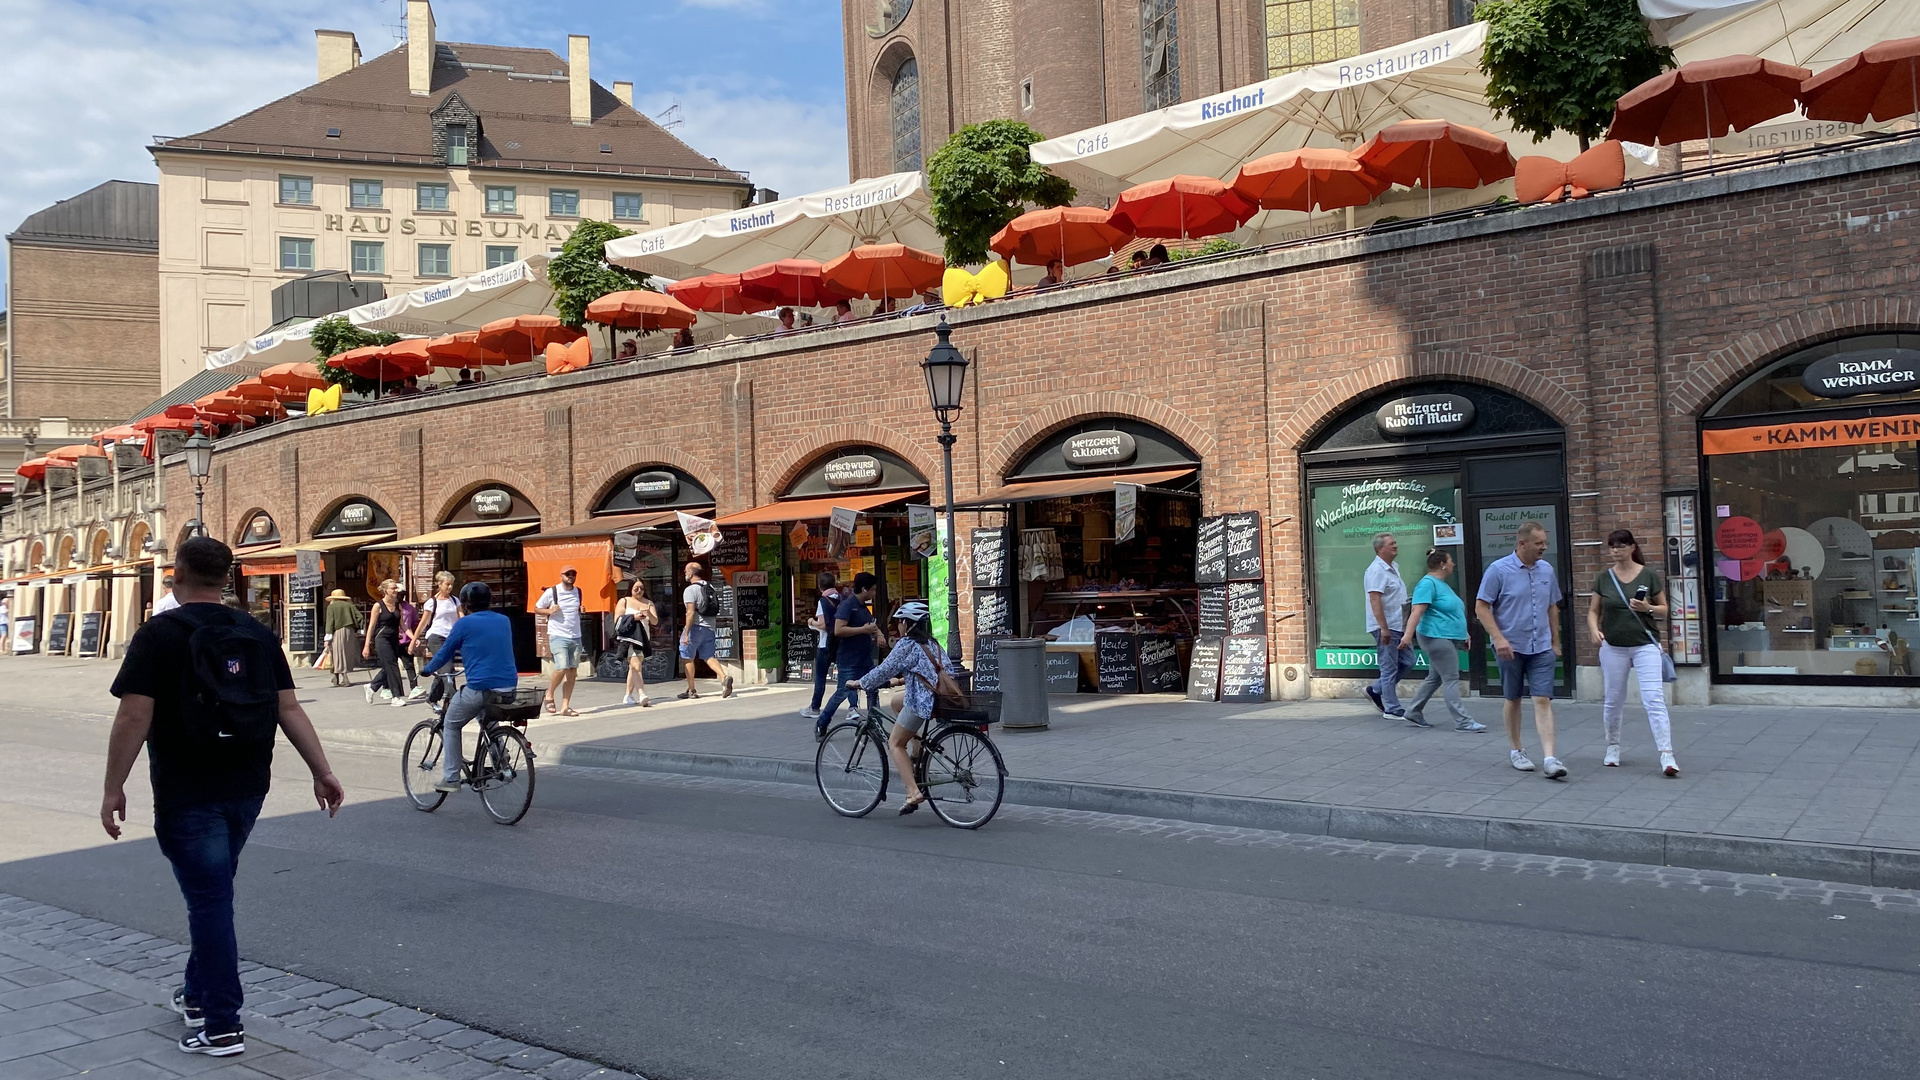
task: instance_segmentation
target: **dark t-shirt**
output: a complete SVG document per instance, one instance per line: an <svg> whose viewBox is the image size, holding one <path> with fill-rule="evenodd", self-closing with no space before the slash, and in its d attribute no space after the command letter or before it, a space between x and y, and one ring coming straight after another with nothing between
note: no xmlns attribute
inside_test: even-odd
<svg viewBox="0 0 1920 1080"><path fill-rule="evenodd" d="M1654 616L1633 611L1627 604L1639 586L1646 585L1649 603L1664 590L1660 573L1646 566L1633 580L1621 583L1623 588L1615 589L1616 579L1611 569L1601 571L1595 581L1594 590L1600 601L1601 609L1599 621L1605 643L1620 648L1631 648L1658 643L1658 621Z"/></svg>
<svg viewBox="0 0 1920 1080"><path fill-rule="evenodd" d="M153 698L154 710L147 746L156 810L167 810L200 804L264 796L270 787L271 743L251 748L211 745L191 739L185 730L180 705L191 693L192 667L188 642L194 627L170 614L152 618L134 634L110 692L117 698L132 694ZM295 688L284 654L274 651L276 688ZM178 611L191 617L224 610L219 604L185 604Z"/></svg>
<svg viewBox="0 0 1920 1080"><path fill-rule="evenodd" d="M844 669L871 668L874 662L874 644L871 635L862 634L857 636L840 638L835 661ZM835 616L836 624L843 621L848 627L863 627L871 624L873 619L864 602L850 592L841 602Z"/></svg>

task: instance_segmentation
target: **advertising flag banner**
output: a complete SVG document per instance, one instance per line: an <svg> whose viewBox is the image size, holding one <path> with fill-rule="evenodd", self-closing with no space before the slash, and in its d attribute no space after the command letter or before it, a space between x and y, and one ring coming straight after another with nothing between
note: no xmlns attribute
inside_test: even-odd
<svg viewBox="0 0 1920 1080"><path fill-rule="evenodd" d="M834 507L831 512L828 548L830 556L837 559L843 556L852 544L858 515L856 510L838 507Z"/></svg>
<svg viewBox="0 0 1920 1080"><path fill-rule="evenodd" d="M909 523L909 547L916 557L924 559L933 556L938 549L935 512L932 507L908 504L907 508Z"/></svg>
<svg viewBox="0 0 1920 1080"><path fill-rule="evenodd" d="M705 556L712 552L720 539L720 530L714 520L682 512L677 512L678 522L693 554L697 556Z"/></svg>
<svg viewBox="0 0 1920 1080"><path fill-rule="evenodd" d="M1125 542L1131 540L1135 535L1137 523L1137 506L1140 486L1128 483L1115 483L1116 514L1114 524L1114 542Z"/></svg>

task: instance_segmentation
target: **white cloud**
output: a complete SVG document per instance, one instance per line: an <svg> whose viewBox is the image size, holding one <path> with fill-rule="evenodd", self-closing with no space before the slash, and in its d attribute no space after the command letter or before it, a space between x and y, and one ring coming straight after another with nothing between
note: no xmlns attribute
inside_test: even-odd
<svg viewBox="0 0 1920 1080"><path fill-rule="evenodd" d="M702 82L643 94L635 100L644 112L657 117L678 100L685 123L673 129L673 134L728 167L750 171L755 184L777 190L785 198L847 183L847 138L843 107L813 103L779 95L776 88L734 90Z"/></svg>

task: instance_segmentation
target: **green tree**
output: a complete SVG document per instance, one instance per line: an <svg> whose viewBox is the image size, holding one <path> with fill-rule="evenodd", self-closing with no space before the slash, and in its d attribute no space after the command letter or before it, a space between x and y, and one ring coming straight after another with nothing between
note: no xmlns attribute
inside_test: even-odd
<svg viewBox="0 0 1920 1080"><path fill-rule="evenodd" d="M650 288L647 274L606 263L604 248L607 242L628 235L632 232L604 221L582 220L564 243L561 252L552 258L547 267L547 280L555 291L556 313L564 324L579 329L585 322L585 309L593 301L613 292Z"/></svg>
<svg viewBox="0 0 1920 1080"><path fill-rule="evenodd" d="M1618 97L1675 64L1671 48L1655 45L1634 0L1491 0L1479 4L1473 15L1491 24L1480 66L1489 79L1487 98L1496 114L1508 120L1515 129L1541 140L1560 130L1576 136L1583 151L1608 129Z"/></svg>
<svg viewBox="0 0 1920 1080"><path fill-rule="evenodd" d="M374 393L380 382L376 379L364 377L326 363L328 359L341 353L364 346L391 344L401 340L398 334L382 331L368 331L355 326L342 314L321 319L314 327L310 339L318 355L316 363L322 377L330 383L344 386L348 391L361 394Z"/></svg>
<svg viewBox="0 0 1920 1080"><path fill-rule="evenodd" d="M1070 204L1076 193L1070 184L1032 162L1028 147L1044 138L1027 124L1010 120L993 120L961 127L928 161L929 190L935 226L945 239L945 259L951 265L968 265L988 260L991 237L1028 208Z"/></svg>

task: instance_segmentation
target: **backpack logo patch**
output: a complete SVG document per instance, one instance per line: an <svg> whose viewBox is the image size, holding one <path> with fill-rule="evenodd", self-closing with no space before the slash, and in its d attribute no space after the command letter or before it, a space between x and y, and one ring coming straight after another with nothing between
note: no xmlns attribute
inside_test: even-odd
<svg viewBox="0 0 1920 1080"><path fill-rule="evenodd" d="M232 676L238 677L242 674L243 668L243 661L239 658L228 658L225 663L227 673Z"/></svg>

